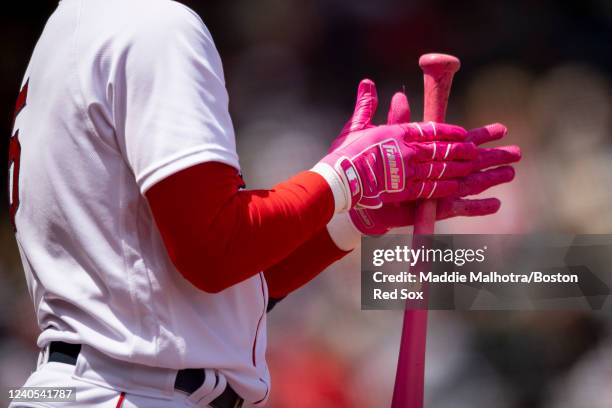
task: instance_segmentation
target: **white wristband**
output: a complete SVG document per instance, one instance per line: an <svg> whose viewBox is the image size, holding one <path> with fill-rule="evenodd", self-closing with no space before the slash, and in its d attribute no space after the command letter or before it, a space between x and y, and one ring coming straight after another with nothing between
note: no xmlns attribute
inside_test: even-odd
<svg viewBox="0 0 612 408"><path fill-rule="evenodd" d="M327 225L327 229L333 242L335 243L338 248L344 251L350 251L354 249L359 245L362 234L354 225L347 211L343 213L336 214Z"/></svg>
<svg viewBox="0 0 612 408"><path fill-rule="evenodd" d="M350 198L346 187L339 174L330 166L324 163L318 163L310 170L322 176L327 182L331 188L334 200L335 209L335 213L337 213L348 210L350 205Z"/></svg>

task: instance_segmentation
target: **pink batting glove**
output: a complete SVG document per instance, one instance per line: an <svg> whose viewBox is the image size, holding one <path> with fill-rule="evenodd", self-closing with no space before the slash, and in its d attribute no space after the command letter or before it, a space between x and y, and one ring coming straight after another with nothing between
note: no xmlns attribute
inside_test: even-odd
<svg viewBox="0 0 612 408"><path fill-rule="evenodd" d="M521 154L518 146L507 146L496 148L477 148L478 156L472 164L470 174L460 179L458 191L454 196L438 199L437 220L458 216L481 216L496 213L502 204L495 198L468 200L459 197L477 194L493 186L511 181L514 177L514 168L504 165L520 160ZM355 208L349 212L351 221L361 233L371 235L382 235L392 228L413 225L415 203L407 201L399 203L387 203L380 209ZM356 107L352 118L348 121L340 135L332 144L332 149L350 142L355 136L357 130L370 128L373 126L371 122L378 104L377 92L373 82L365 78L359 85ZM508 131L502 124L495 124L469 131L466 140L478 145L504 137ZM405 93L399 92L393 96L388 115L388 124L410 122L410 108ZM430 170L437 175L439 166L433 165ZM483 171L482 170L495 166L503 166Z"/></svg>
<svg viewBox="0 0 612 408"><path fill-rule="evenodd" d="M334 191L335 199L339 194L344 196L343 204L339 209L350 209L356 207L375 209L382 207L384 202L396 202L426 198L437 198L456 194L460 188L456 179L467 175L471 172L477 157L477 149L473 142L465 142L467 133L463 128L452 125L429 122L427 123L405 123L381 126L374 126L354 132L349 131L344 142L340 144L317 164L312 170L324 176Z"/></svg>

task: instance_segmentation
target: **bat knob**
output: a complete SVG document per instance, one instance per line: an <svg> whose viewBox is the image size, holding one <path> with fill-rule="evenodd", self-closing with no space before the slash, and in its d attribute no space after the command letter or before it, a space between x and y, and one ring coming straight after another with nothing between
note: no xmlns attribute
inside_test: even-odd
<svg viewBox="0 0 612 408"><path fill-rule="evenodd" d="M459 59L451 55L435 53L431 53L420 56L419 65L424 73L436 76L443 74L453 74L458 71L460 67L460 63Z"/></svg>
<svg viewBox="0 0 612 408"><path fill-rule="evenodd" d="M424 121L428 121L443 122L445 117L447 104L453 77L455 73L460 67L460 60L453 56L444 54L431 53L421 56L419 60L419 64L424 74L424 88L425 92L424 103Z"/></svg>

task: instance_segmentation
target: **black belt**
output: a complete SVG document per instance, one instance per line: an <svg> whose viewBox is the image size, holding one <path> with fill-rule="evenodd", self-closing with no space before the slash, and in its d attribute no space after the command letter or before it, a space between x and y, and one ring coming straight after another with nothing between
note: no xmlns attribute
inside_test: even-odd
<svg viewBox="0 0 612 408"><path fill-rule="evenodd" d="M191 394L203 385L206 375L204 369L183 369L178 371L175 382L175 389ZM51 342L49 348L49 362L58 362L72 365L76 365L77 358L81 349L81 345L61 342ZM228 384L220 396L213 400L209 405L214 408L241 408L244 401Z"/></svg>

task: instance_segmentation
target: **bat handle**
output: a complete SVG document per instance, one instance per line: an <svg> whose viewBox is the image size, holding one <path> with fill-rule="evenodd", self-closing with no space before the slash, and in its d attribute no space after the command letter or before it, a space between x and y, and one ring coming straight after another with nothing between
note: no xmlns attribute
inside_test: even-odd
<svg viewBox="0 0 612 408"><path fill-rule="evenodd" d="M453 77L460 67L460 61L455 57L447 54L426 54L420 57L419 64L424 74L424 121L443 122L445 119L448 100L452 83ZM428 200L419 204L416 209L414 227L414 234L418 234L425 235L434 233L434 226L436 218L436 204L435 200Z"/></svg>
<svg viewBox="0 0 612 408"><path fill-rule="evenodd" d="M403 325L395 384L391 408L422 408L424 400L424 385L427 320L427 310L411 310L407 309L404 314ZM420 57L419 64L424 74L424 121L444 122L446 110L454 73L460 68L460 62L456 57L442 54L427 54ZM417 205L414 226L414 234L426 235L433 234L436 217L436 200L427 200ZM426 265L422 264L416 264L414 271L423 270ZM414 237L412 246L418 246L418 237ZM425 286L422 291L427 292Z"/></svg>

